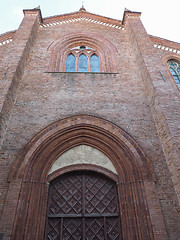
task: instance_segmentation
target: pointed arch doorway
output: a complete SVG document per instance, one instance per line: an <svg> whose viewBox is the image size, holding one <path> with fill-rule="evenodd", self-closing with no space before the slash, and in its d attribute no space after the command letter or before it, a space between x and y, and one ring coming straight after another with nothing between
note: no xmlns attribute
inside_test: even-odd
<svg viewBox="0 0 180 240"><path fill-rule="evenodd" d="M118 199L120 211L122 238L124 240L152 240L167 239L166 232L160 207L156 193L151 165L141 149L131 136L119 127L108 121L94 116L81 115L63 119L50 125L37 134L25 147L16 162L12 167L9 177L9 190L7 194L8 204L4 209L2 218L11 233L6 239L15 240L44 240L47 208L49 183L57 177L66 173L66 167L60 169L49 175L50 169L59 157L69 150L77 146L86 145L94 148L105 154L109 158L117 173L117 179ZM78 163L72 170L95 171L105 175L104 170L91 165L89 166L82 165L80 170ZM7 218L9 212L11 212L11 218ZM12 199L12 193L17 193L15 194Z"/></svg>
<svg viewBox="0 0 180 240"><path fill-rule="evenodd" d="M109 178L99 173L91 171L72 171L58 177L50 183L48 202L46 230L46 240L91 240L95 239L102 240L121 240L122 238L118 198L116 182Z"/></svg>
<svg viewBox="0 0 180 240"><path fill-rule="evenodd" d="M118 178L116 169L109 158L104 153L93 147L86 145L78 145L68 150L58 157L53 164L49 172L49 176L50 184L49 188L48 201L46 225L46 240L66 240L89 240L96 239L103 240L107 239L112 240L122 240L120 217L119 198L117 188L118 182Z"/></svg>

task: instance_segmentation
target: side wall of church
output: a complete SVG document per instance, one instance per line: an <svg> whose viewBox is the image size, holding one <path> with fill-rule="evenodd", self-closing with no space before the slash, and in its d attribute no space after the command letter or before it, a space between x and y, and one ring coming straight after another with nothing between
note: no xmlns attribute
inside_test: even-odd
<svg viewBox="0 0 180 240"><path fill-rule="evenodd" d="M84 114L96 116L103 118L119 126L135 139L152 164L156 180L156 188L167 232L169 239L174 240L178 238L178 201L172 178L172 173L168 167L166 150L162 142L160 125L156 122L162 119L152 101L152 95L156 98L153 91L157 92L159 88L163 87L164 82L160 76L152 77L156 69L157 65L153 66L154 62L158 64L161 58L153 48L147 49L147 41L151 42L149 37L143 28L139 19L131 22L126 22L124 30L117 29L89 22L82 21L36 29L36 31L32 31L32 23L27 21L24 26L21 33L16 33L27 43L26 34L29 30L29 39L33 38L33 42L26 52L23 51L23 46L18 43L12 47L8 46L8 52L13 49L11 64L15 66L14 73L17 68L16 64L17 60L16 56L19 54L19 60L25 53L26 59L26 63L23 67L23 71L18 76L18 82L13 103L10 107L10 111L8 115L5 119L5 130L3 131L1 152L0 203L0 215L3 215L3 206L13 199L13 192L12 199L6 199L8 187L8 175L13 163L26 144L40 131L51 123L70 116ZM108 73L52 73L48 72L49 67L50 55L49 46L56 40L60 41L67 35L76 34L80 33L86 36L102 37L115 46L116 52L114 58L116 62L116 72ZM171 78L167 68L163 67L163 72L167 78ZM169 84L172 89L171 94L177 96L176 89ZM141 31L143 31L144 39L139 40ZM167 96L164 96L164 101L168 102ZM153 77L153 85L147 81L152 81ZM162 103L158 100L157 105Z"/></svg>

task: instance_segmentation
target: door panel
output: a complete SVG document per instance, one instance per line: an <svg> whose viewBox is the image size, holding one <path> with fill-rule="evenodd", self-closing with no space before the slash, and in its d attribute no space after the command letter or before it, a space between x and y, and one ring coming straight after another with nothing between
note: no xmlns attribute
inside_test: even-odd
<svg viewBox="0 0 180 240"><path fill-rule="evenodd" d="M45 240L118 240L122 240L121 233L118 198L117 193L116 183L103 175L92 172L83 171L85 172L74 172L65 174L57 178L51 182L49 190L48 211L46 233Z"/></svg>

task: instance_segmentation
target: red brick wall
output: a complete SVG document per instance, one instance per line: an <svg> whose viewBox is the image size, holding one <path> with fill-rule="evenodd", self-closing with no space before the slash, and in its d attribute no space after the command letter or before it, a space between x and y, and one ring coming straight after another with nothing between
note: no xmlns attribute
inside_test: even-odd
<svg viewBox="0 0 180 240"><path fill-rule="evenodd" d="M81 21L56 25L38 29L37 16L26 15L14 38L14 43L8 46L7 55L4 55L3 68L9 63L11 67L7 81L3 87L5 94L1 96L2 102L2 113L3 123L2 128L3 138L1 152L2 159L1 163L0 196L0 213L2 214L4 203L8 188L7 177L13 163L25 145L40 131L51 123L69 116L84 114L98 116L107 120L121 127L137 142L152 164L155 172L157 197L160 203L168 238L174 240L178 238L179 230L178 205L176 180L178 155L177 154L177 131L178 121L177 116L178 106L178 91L173 85L172 78L166 65L162 65L160 55L153 45L143 26L138 18L127 20L123 30L91 22ZM68 34L78 33L88 36L101 36L111 43L117 51L114 56L117 68L115 73L90 74L86 73L47 73L50 57L49 46L56 40L60 41ZM9 238L11 227L7 227L6 236L3 240ZM167 80L165 84L158 70L160 70Z"/></svg>
<svg viewBox="0 0 180 240"><path fill-rule="evenodd" d="M154 159L154 168L157 173L157 182L158 180L157 189L161 191L159 192L160 196L159 200L162 205L162 209L164 212L164 217L169 235L173 239L175 239L173 231L179 232L178 227L173 224L174 218L173 211L175 215L178 213L178 204L175 204L175 197L172 192L174 189L169 180L165 177L164 173L167 172L169 176L169 179L171 174L174 187L177 194L179 197L179 175L178 171L179 153L178 147L179 143L178 129L179 121L178 115L179 103L179 92L176 87L166 63L164 67L158 51L153 46L147 34L140 21L135 20L131 20L131 23L129 20L130 38L136 54L137 63L139 67L145 87L146 96L147 95L157 130L162 146L165 155L166 161L159 158ZM169 202L164 198L165 194L169 200ZM171 225L172 229L168 229L168 225ZM162 72L164 79L160 76ZM173 205L174 209L168 206ZM168 170L170 171L170 175L169 175Z"/></svg>

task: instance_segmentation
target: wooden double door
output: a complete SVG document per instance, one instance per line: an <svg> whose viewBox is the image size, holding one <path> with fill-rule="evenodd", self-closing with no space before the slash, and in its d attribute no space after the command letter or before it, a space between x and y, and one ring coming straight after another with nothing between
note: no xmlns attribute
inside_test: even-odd
<svg viewBox="0 0 180 240"><path fill-rule="evenodd" d="M121 240L121 225L120 221L117 188L115 182L105 176L95 172L90 172L84 171L82 172L75 172L67 173L57 178L51 182L49 190L48 211L47 215L46 232L45 239L48 240Z"/></svg>

